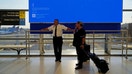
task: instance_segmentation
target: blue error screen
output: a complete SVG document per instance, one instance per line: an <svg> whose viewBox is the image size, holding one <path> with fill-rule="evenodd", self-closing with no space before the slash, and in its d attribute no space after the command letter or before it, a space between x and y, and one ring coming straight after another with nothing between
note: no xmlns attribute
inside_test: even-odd
<svg viewBox="0 0 132 74"><path fill-rule="evenodd" d="M34 22L43 23L43 22L48 23L52 23L54 19L59 19L60 22L65 23L74 23L78 21L81 21L85 23L121 23L122 21L122 0L29 0L29 21L30 23Z"/></svg>

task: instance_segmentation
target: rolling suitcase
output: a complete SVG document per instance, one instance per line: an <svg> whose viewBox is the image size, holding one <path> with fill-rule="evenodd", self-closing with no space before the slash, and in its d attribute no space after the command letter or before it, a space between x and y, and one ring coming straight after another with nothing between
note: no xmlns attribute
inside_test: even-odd
<svg viewBox="0 0 132 74"><path fill-rule="evenodd" d="M90 60L89 56L86 55L89 53L90 53L90 45L85 44L84 46L84 50L86 54L84 54L84 58L87 60Z"/></svg>
<svg viewBox="0 0 132 74"><path fill-rule="evenodd" d="M105 73L109 70L108 63L103 59L99 59L97 55L94 53L90 53L88 54L91 59L94 63L98 69L98 72Z"/></svg>
<svg viewBox="0 0 132 74"><path fill-rule="evenodd" d="M84 51L84 52L87 56L89 58L92 60L98 69L98 72L105 73L109 70L108 64L104 59L100 59L95 53L90 53L90 45L86 47L88 47L87 50L85 46ZM88 52L88 50L89 50L89 51Z"/></svg>

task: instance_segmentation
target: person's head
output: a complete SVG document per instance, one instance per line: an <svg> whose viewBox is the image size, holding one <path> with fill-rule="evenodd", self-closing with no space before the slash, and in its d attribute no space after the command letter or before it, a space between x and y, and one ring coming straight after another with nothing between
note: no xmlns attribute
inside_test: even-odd
<svg viewBox="0 0 132 74"><path fill-rule="evenodd" d="M76 26L77 30L78 29L83 27L83 23L81 21L77 21Z"/></svg>
<svg viewBox="0 0 132 74"><path fill-rule="evenodd" d="M58 19L54 19L54 25L58 25L59 24L59 20Z"/></svg>

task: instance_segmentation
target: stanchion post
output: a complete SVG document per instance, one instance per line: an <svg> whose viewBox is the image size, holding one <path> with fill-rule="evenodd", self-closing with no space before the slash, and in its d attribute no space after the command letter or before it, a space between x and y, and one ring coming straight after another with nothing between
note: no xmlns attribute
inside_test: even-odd
<svg viewBox="0 0 132 74"><path fill-rule="evenodd" d="M27 52L28 50L27 43L28 45L27 36L27 31L25 31L25 35L26 43L26 61L28 58Z"/></svg>
<svg viewBox="0 0 132 74"><path fill-rule="evenodd" d="M94 43L95 39L94 41L95 37L94 39L95 35L94 37L95 34L93 30L93 54L94 52Z"/></svg>
<svg viewBox="0 0 132 74"><path fill-rule="evenodd" d="M127 32L126 35L127 33L126 38L126 59L128 59L127 53L128 51L128 30L125 32Z"/></svg>
<svg viewBox="0 0 132 74"><path fill-rule="evenodd" d="M28 51L30 57L30 29L28 32Z"/></svg>

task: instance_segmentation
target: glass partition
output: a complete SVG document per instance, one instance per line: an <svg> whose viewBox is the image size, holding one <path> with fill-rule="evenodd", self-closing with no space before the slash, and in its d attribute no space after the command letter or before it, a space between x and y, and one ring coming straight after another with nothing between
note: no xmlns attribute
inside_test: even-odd
<svg viewBox="0 0 132 74"><path fill-rule="evenodd" d="M86 43L91 45L91 52L95 52L96 54L101 55L122 55L123 52L124 56L126 52L124 48L124 50L122 50L122 42L123 44L122 37L123 37L125 44L126 42L126 37L128 40L128 45L131 45L132 43L132 32L131 28L132 18L132 1L130 0L123 0L123 9L124 9L129 9L129 11L125 11L123 10L123 21L121 26L122 30L128 30L128 36L124 35L127 33L122 34L122 31L121 33L111 34L87 34L86 39ZM29 17L28 18L29 14L27 10L26 12L26 18L25 16L26 21L26 25L24 26L16 26L20 28L19 29L17 32L10 33L8 34L7 30L10 28L12 28L12 26L0 26L0 45L4 46L5 45L26 45L26 36L25 34L27 30L30 30ZM41 35L37 34L30 34L30 42L32 46L30 49L30 55L54 55L52 39L52 35L50 34L45 34ZM64 38L63 41L64 42L63 45L62 55L76 55L75 47L72 46L73 36L73 34L64 34L63 37ZM0 55L18 55L16 48L15 50L4 48L0 48ZM26 50L25 49L20 51L20 55L24 55L26 54ZM132 48L129 48L127 53L129 54L127 55L132 55ZM40 37L44 38L41 40L43 41L41 44L40 40ZM41 49L40 47L40 43L42 47ZM93 39L94 36L94 41ZM28 4L28 1L27 2ZM94 48L94 51L93 50ZM44 52L46 53L43 53Z"/></svg>

